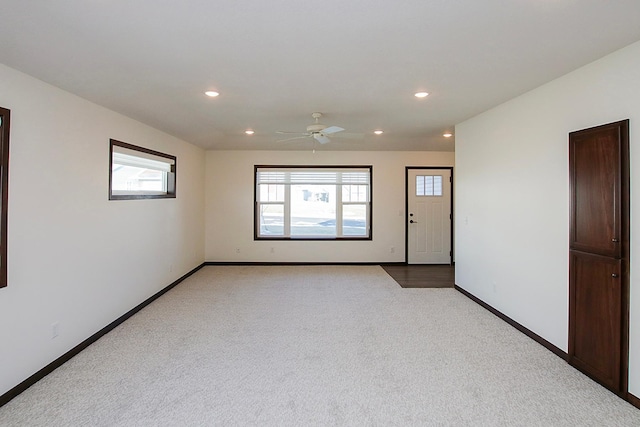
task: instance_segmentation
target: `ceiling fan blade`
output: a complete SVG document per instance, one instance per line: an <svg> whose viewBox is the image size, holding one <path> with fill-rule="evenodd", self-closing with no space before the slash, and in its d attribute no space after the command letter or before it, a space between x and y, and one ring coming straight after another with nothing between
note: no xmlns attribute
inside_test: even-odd
<svg viewBox="0 0 640 427"><path fill-rule="evenodd" d="M339 133L331 136L337 138L350 139L360 139L364 138L365 134L363 133L356 133L342 132L344 133Z"/></svg>
<svg viewBox="0 0 640 427"><path fill-rule="evenodd" d="M330 138L322 134L314 134L313 136L319 143L324 144L330 142Z"/></svg>
<svg viewBox="0 0 640 427"><path fill-rule="evenodd" d="M287 134L300 135L309 136L311 135L307 132L298 132L280 131L276 131L277 134Z"/></svg>
<svg viewBox="0 0 640 427"><path fill-rule="evenodd" d="M329 126L331 127L324 128L322 131L322 133L326 135L344 131L345 129L342 128L337 126Z"/></svg>
<svg viewBox="0 0 640 427"><path fill-rule="evenodd" d="M284 139L280 140L277 140L277 142L283 142L300 139L306 139L310 137L306 135L302 136L298 136Z"/></svg>

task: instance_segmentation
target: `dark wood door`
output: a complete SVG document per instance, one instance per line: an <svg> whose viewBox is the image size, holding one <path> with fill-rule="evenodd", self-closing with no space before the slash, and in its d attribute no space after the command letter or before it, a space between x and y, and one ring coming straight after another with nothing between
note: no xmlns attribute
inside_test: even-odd
<svg viewBox="0 0 640 427"><path fill-rule="evenodd" d="M570 310L570 321L575 332L569 351L572 357L571 364L602 381L609 389L620 390L621 374L622 295L621 276L621 260L571 250L570 259L571 282L579 285L571 287L570 300L573 306Z"/></svg>
<svg viewBox="0 0 640 427"><path fill-rule="evenodd" d="M569 312L569 363L610 389L620 394L626 394L628 362L628 270L629 248L629 171L628 148L628 120L570 133L569 137L570 179L570 249Z"/></svg>
<svg viewBox="0 0 640 427"><path fill-rule="evenodd" d="M621 257L621 226L620 222L621 200L620 147L620 129L616 126L606 126L601 129L572 133L570 139L571 197L570 247L575 250L615 257Z"/></svg>

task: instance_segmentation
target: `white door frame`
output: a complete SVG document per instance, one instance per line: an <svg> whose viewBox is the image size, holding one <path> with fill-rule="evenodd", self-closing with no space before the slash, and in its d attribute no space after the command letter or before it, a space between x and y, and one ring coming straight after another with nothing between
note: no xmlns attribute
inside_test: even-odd
<svg viewBox="0 0 640 427"><path fill-rule="evenodd" d="M453 206L454 201L453 194L453 166L406 166L405 169L405 260L405 264L408 264L409 252L409 190L409 170L451 170L451 195L451 221L449 222L450 226L451 240L450 265L454 264L453 258L454 250L454 241L453 218L454 213Z"/></svg>

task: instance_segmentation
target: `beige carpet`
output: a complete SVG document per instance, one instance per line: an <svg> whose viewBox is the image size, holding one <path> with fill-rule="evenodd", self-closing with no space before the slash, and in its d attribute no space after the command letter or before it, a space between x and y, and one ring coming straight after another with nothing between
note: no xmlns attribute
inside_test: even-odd
<svg viewBox="0 0 640 427"><path fill-rule="evenodd" d="M452 289L402 289L378 266L257 267L205 267L1 409L0 426L270 426L389 425L490 426L640 426L640 411L582 375L553 354Z"/></svg>

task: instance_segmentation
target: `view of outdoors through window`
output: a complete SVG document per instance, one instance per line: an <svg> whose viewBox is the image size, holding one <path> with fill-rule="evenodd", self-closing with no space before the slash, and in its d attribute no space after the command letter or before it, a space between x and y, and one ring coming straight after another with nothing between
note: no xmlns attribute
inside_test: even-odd
<svg viewBox="0 0 640 427"><path fill-rule="evenodd" d="M111 148L110 199L153 198L175 197L175 177L176 157L118 141L111 140Z"/></svg>
<svg viewBox="0 0 640 427"><path fill-rule="evenodd" d="M311 172L307 170L299 172L295 171L290 174L280 172L278 176L264 172L258 176L258 189L257 194L259 206L258 237L314 237L318 238L343 237L358 237L365 238L369 236L369 177L368 172L358 171L354 172L318 171ZM296 179L296 173L305 175ZM360 182L354 184L348 183L351 180ZM306 183L294 183L298 180Z"/></svg>
<svg viewBox="0 0 640 427"><path fill-rule="evenodd" d="M149 192L161 194L166 193L167 189L165 174L163 171L131 166L126 166L114 163L112 165L112 190L118 192Z"/></svg>

